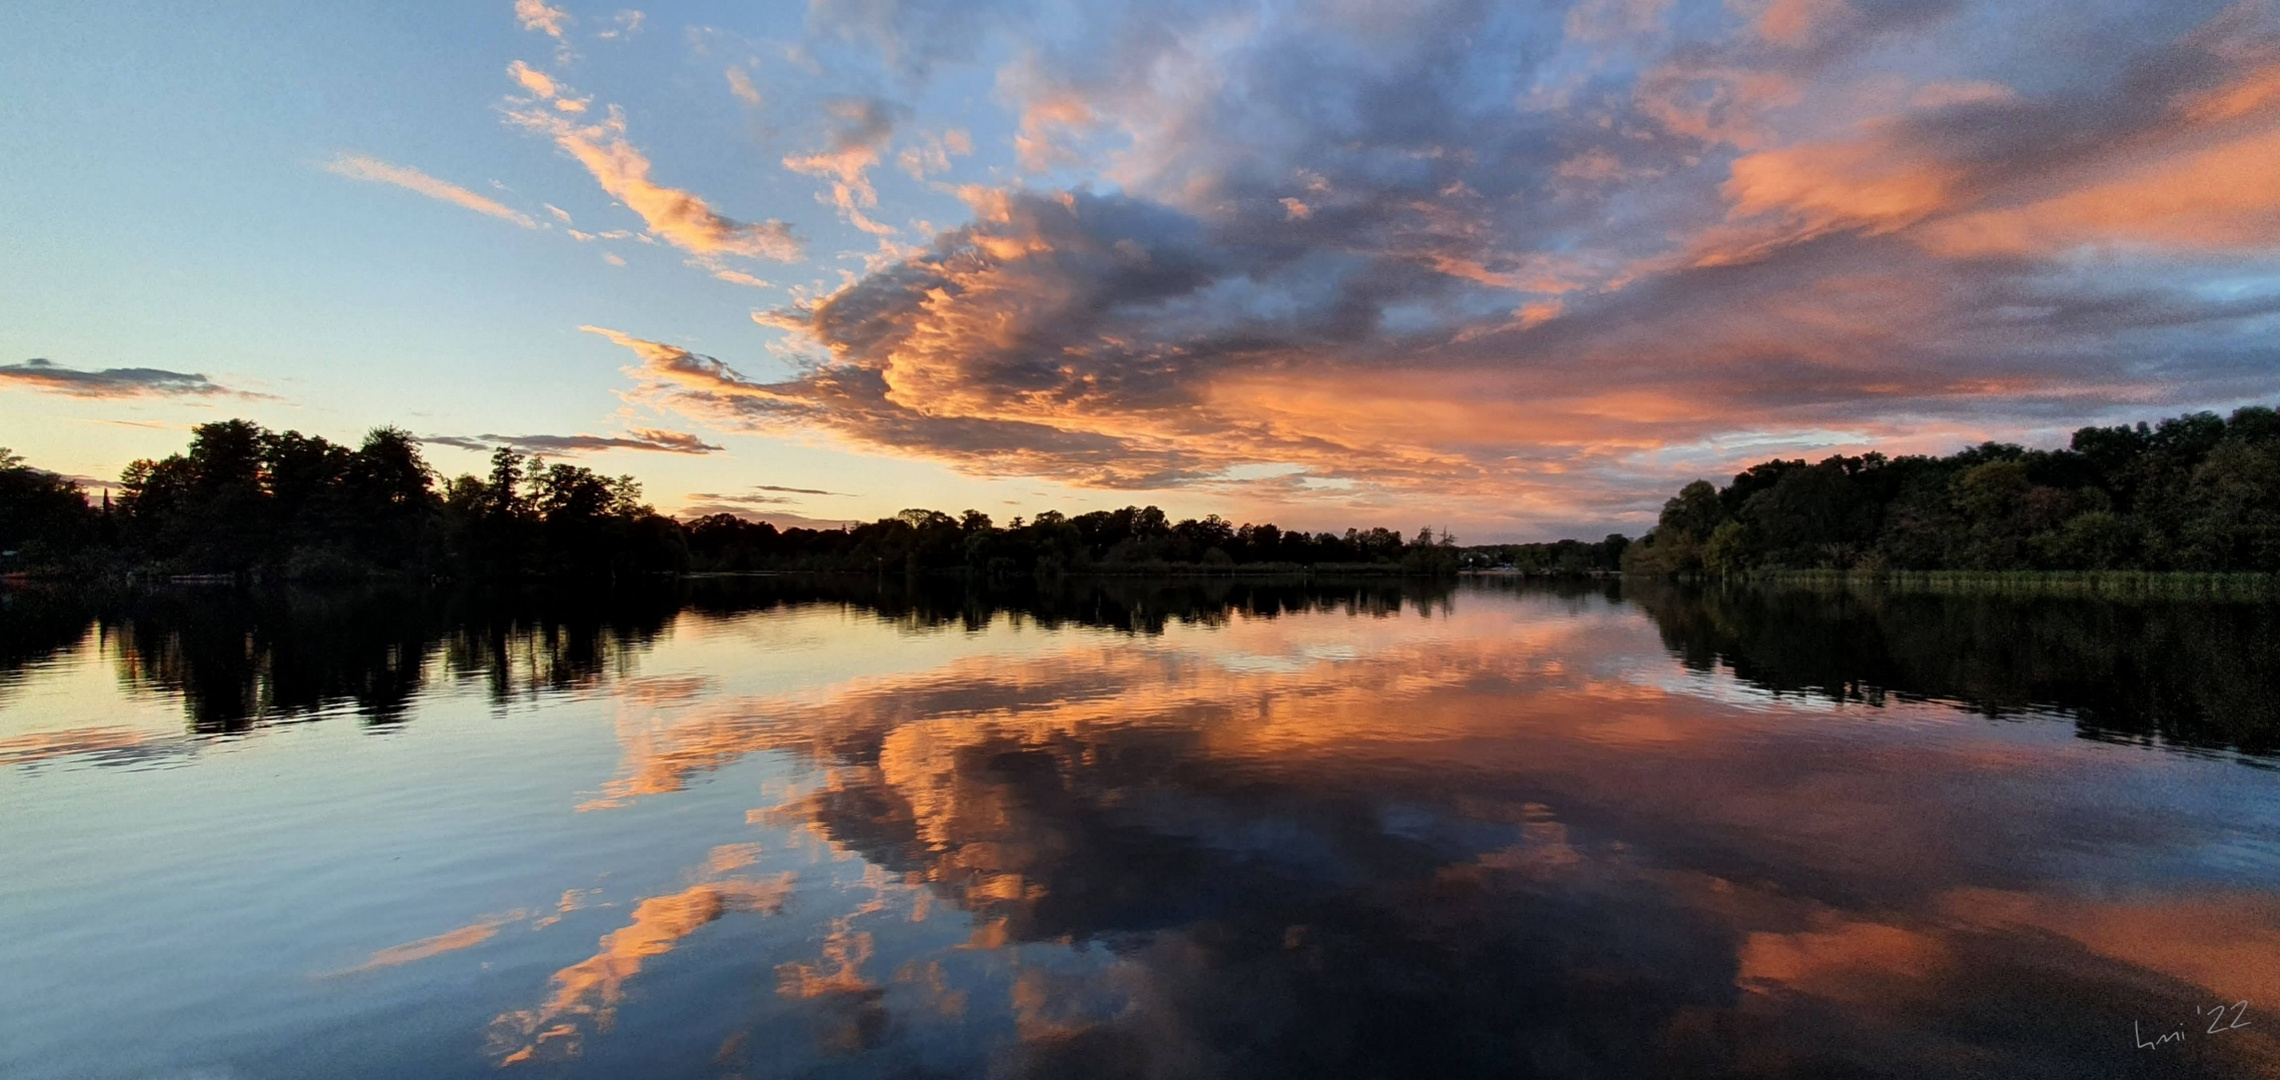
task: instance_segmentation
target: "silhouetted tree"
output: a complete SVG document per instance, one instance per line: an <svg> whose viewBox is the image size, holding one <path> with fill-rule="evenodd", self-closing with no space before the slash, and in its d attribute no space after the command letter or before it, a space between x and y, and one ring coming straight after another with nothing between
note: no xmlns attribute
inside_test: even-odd
<svg viewBox="0 0 2280 1080"><path fill-rule="evenodd" d="M98 535L100 520L79 485L58 475L27 467L20 457L0 447L0 570L73 562Z"/></svg>
<svg viewBox="0 0 2280 1080"><path fill-rule="evenodd" d="M1666 505L1658 526L1626 553L1625 569L1652 574L1788 569L2280 571L2280 413L2251 406L2224 418L2203 412L2147 424L2082 428L2066 450L2037 450L1990 442L1944 457L1834 456L1811 466L1800 460L1764 462L1736 475L1724 490L1695 480Z"/></svg>

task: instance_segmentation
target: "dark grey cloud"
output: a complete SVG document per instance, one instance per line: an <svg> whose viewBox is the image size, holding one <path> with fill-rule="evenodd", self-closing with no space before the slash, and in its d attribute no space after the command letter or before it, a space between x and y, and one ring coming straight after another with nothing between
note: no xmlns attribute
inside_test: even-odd
<svg viewBox="0 0 2280 1080"><path fill-rule="evenodd" d="M686 498L692 505L708 508L708 512L735 509L799 505L803 500L791 496L804 495L840 497L846 494L818 489L799 488L775 485L754 485L751 490L744 492L716 493L702 492L689 494Z"/></svg>
<svg viewBox="0 0 2280 1080"><path fill-rule="evenodd" d="M816 489L811 489L770 485L754 485L756 491L831 496L843 496L849 494Z"/></svg>
<svg viewBox="0 0 2280 1080"><path fill-rule="evenodd" d="M18 364L0 365L0 384L14 385L76 397L103 399L148 396L191 396L240 395L237 391L211 381L206 375L149 368L122 368L83 370L60 366L40 357Z"/></svg>
<svg viewBox="0 0 2280 1080"><path fill-rule="evenodd" d="M745 493L700 493L690 493L687 498L691 503L712 506L729 506L746 507L796 505L800 500L788 497Z"/></svg>
<svg viewBox="0 0 2280 1080"><path fill-rule="evenodd" d="M694 493L685 498L678 514L684 521L724 514L748 521L770 523L781 529L800 528L831 530L864 523L853 519L831 519L812 517L790 510L775 508L779 505L743 498L724 498L703 493Z"/></svg>

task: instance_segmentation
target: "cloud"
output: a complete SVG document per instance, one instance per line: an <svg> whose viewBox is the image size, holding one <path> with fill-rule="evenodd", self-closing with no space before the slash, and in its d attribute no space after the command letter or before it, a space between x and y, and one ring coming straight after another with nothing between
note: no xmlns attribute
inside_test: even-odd
<svg viewBox="0 0 2280 1080"><path fill-rule="evenodd" d="M543 0L515 0L513 9L516 18L524 30L542 33L559 40L565 37L567 25L575 20L566 11L548 6Z"/></svg>
<svg viewBox="0 0 2280 1080"><path fill-rule="evenodd" d="M152 396L180 396L193 397L219 395L254 396L217 384L204 375L147 368L119 368L87 371L60 366L36 357L19 364L0 365L0 385L12 385L79 398L112 399Z"/></svg>
<svg viewBox="0 0 2280 1080"><path fill-rule="evenodd" d="M627 923L601 938L596 954L554 973L551 997L534 1008L504 1013L492 1021L491 1040L501 1066L577 1053L581 1040L578 1024L585 1021L606 1032L625 993L625 984L638 975L647 960L669 952L696 930L732 912L778 913L790 895L794 874L786 873L766 881L728 879L692 885L676 893L643 898L633 907Z"/></svg>
<svg viewBox="0 0 2280 1080"><path fill-rule="evenodd" d="M646 20L646 13L636 9L626 9L618 12L612 19L613 28L598 32L595 36L601 39L611 39L628 38L639 32Z"/></svg>
<svg viewBox="0 0 2280 1080"><path fill-rule="evenodd" d="M1077 20L1033 20L1020 5L830 1L810 5L810 44L872 47L913 103L938 69L995 56L1001 140L961 188L937 182L973 137L874 92L823 98L818 133L783 164L829 185L823 197L859 227L894 235L874 182L882 161L965 201L971 219L906 248L890 240L834 291L787 284L792 305L752 315L773 332L762 370L614 329L586 328L631 351L632 398L722 430L825 437L864 453L925 457L971 473L1130 491L1178 488L1280 521L1329 526L1361 513L1428 513L1483 538L1645 525L1674 484L1764 458L1883 447L1937 452L1990 436L2055 442L2068 427L2280 394L2280 286L2280 18L2269 3L1982 4L1958 0L1594 0L1549 12L1476 0L1262 9L1247 3L1097 6ZM648 175L615 110L601 126L564 118L540 96L518 111L602 176ZM708 273L752 285L697 241L682 243ZM622 148L640 168L590 161Z"/></svg>
<svg viewBox="0 0 2280 1080"><path fill-rule="evenodd" d="M1760 8L1750 27L1755 33L1771 42L1792 47L1804 45L1818 30L1839 18L1848 10L1843 0L1769 0Z"/></svg>
<svg viewBox="0 0 2280 1080"><path fill-rule="evenodd" d="M635 427L625 436L565 435L529 435L425 436L420 441L486 453L501 445L539 454L576 454L620 449L698 455L720 451L722 447L707 443L691 434Z"/></svg>
<svg viewBox="0 0 2280 1080"><path fill-rule="evenodd" d="M1078 97L1068 96L1044 96L1030 102L1022 112L1015 140L1016 155L1021 168L1029 172L1045 172L1059 166L1080 164L1080 156L1069 148L1066 142L1086 133L1095 126L1097 119L1090 105Z"/></svg>
<svg viewBox="0 0 2280 1080"><path fill-rule="evenodd" d="M992 32L1021 25L1036 5L1029 0L812 0L807 9L811 35L832 37L875 47L888 67L913 83L923 83L939 64L973 59Z"/></svg>
<svg viewBox="0 0 2280 1080"><path fill-rule="evenodd" d="M508 71L511 77L529 93L542 98L554 98L557 92L557 85L551 77L520 60L510 62Z"/></svg>
<svg viewBox="0 0 2280 1080"><path fill-rule="evenodd" d="M1926 0L1841 4L1591 3L1553 24L1514 8L1453 0L1404 9L1342 4L1259 20L1246 5L1130 10L1072 38L1029 37L998 77L1022 166L1098 177L1106 189L965 188L976 220L825 298L764 317L831 358L798 377L757 387L679 385L658 394L716 422L805 425L979 472L1033 472L1079 485L1179 485L1275 500L1495 505L1490 534L1525 523L1646 521L1673 480L1724 473L1774 446L1790 454L1881 444L1942 451L1967 441L2280 393L2273 352L2257 336L2279 314L2280 186L2280 22L2270 4L2114 4L2068 13L2064 50L2018 35L2057 11Z"/></svg>
<svg viewBox="0 0 2280 1080"><path fill-rule="evenodd" d="M802 494L832 496L839 496L848 494L816 489L811 489L770 485L755 485L755 490L769 492L778 492Z"/></svg>
<svg viewBox="0 0 2280 1080"><path fill-rule="evenodd" d="M603 189L643 218L651 235L693 253L737 255L791 261L800 258L803 250L790 225L781 221L741 222L716 212L703 198L689 192L659 184L650 179L651 161L628 141L624 113L614 105L608 107L606 118L595 124L583 124L541 104L550 98L558 104L566 91L553 83L554 95L534 93L536 100L508 109L509 121L547 137L586 168Z"/></svg>
<svg viewBox="0 0 2280 1080"><path fill-rule="evenodd" d="M1924 242L1935 250L1958 256L2028 255L2060 251L2083 245L2114 244L2184 250L2267 252L2280 246L2280 130L2272 130L2177 155L2056 195L2010 207L1960 214L1928 228Z"/></svg>
<svg viewBox="0 0 2280 1080"><path fill-rule="evenodd" d="M697 267L706 270L716 279L734 284L757 288L769 288L774 287L771 282L751 274L725 267L704 265L700 262L691 262Z"/></svg>
<svg viewBox="0 0 2280 1080"><path fill-rule="evenodd" d="M704 492L690 493L684 497L681 513L690 517L702 517L723 514L759 521L768 521L782 528L837 528L845 522L814 518L780 508L799 505L802 501L793 495L835 496L841 494L821 490L783 487L772 485L757 485L749 492L714 493Z"/></svg>
<svg viewBox="0 0 2280 1080"><path fill-rule="evenodd" d="M724 514L750 522L771 524L779 530L806 529L821 531L836 531L868 523L858 519L831 519L811 517L787 510L772 510L760 509L741 503L717 503L698 500L693 496L675 511L675 515L685 521Z"/></svg>
<svg viewBox="0 0 2280 1080"><path fill-rule="evenodd" d="M725 75L732 94L747 105L756 108L761 107L765 102L747 72L740 67L732 66L726 69Z"/></svg>
<svg viewBox="0 0 2280 1080"><path fill-rule="evenodd" d="M471 924L424 939L382 949L375 952L363 963L335 974L353 974L411 963L447 953L477 946L492 939L502 927L527 918L527 913L518 911L484 919Z"/></svg>
<svg viewBox="0 0 2280 1080"><path fill-rule="evenodd" d="M899 118L906 110L877 98L840 98L825 103L825 111L831 122L824 149L810 154L786 156L782 163L792 171L832 179L832 204L863 230L884 236L896 230L870 221L861 210L877 205L877 195L866 173L877 164L893 135Z"/></svg>
<svg viewBox="0 0 2280 1080"><path fill-rule="evenodd" d="M465 188L431 176L411 167L396 165L363 155L343 154L322 166L329 172L354 179L393 185L527 228L537 228L537 222L527 215Z"/></svg>
<svg viewBox="0 0 2280 1080"><path fill-rule="evenodd" d="M781 528L836 529L848 524L861 524L850 520L815 518L787 508L801 505L805 501L794 496L850 497L842 493L822 490L771 485L755 485L748 491L723 493L697 492L684 495L679 513L688 519L724 514L752 521L764 521Z"/></svg>
<svg viewBox="0 0 2280 1080"><path fill-rule="evenodd" d="M752 508L796 505L803 501L789 496L803 495L844 497L846 493L840 493L823 490L771 485L754 485L750 491L741 493L691 493L685 497L689 505L689 512L699 514L722 512L741 513Z"/></svg>
<svg viewBox="0 0 2280 1080"><path fill-rule="evenodd" d="M2064 92L2023 96L2002 83L1979 80L1930 83L1911 96L1908 106L1854 125L1868 134L1803 140L1740 157L1723 191L1734 219L1758 219L1754 226L1711 238L1712 261L1754 257L1768 243L1794 243L1840 229L1879 234L1906 231L1916 244L1960 258L2053 256L2085 246L2268 253L2280 239L2280 186L2265 180L2280 157L2280 123L2255 106L2280 93L2280 25L2270 4L2239 4L2169 41L2112 60L2125 77Z"/></svg>
<svg viewBox="0 0 2280 1080"><path fill-rule="evenodd" d="M715 504L733 506L768 506L796 504L800 501L784 496L774 496L750 494L692 493L686 497L694 503Z"/></svg>
<svg viewBox="0 0 2280 1080"><path fill-rule="evenodd" d="M1113 436L1029 421L938 414L907 408L890 399L888 382L877 368L850 364L826 365L777 384L751 381L719 360L666 343L637 338L606 328L582 327L634 352L644 363L628 372L643 384L639 395L720 428L783 433L824 429L859 447L896 452L919 450L983 474L1058 475L1105 487L1142 487L1202 476L1181 466L1186 452L1171 446L1144 448Z"/></svg>
<svg viewBox="0 0 2280 1080"><path fill-rule="evenodd" d="M962 128L951 128L940 133L926 135L915 145L907 146L897 157L898 166L915 179L923 180L929 175L948 171L951 167L951 158L970 155L973 151L971 135Z"/></svg>

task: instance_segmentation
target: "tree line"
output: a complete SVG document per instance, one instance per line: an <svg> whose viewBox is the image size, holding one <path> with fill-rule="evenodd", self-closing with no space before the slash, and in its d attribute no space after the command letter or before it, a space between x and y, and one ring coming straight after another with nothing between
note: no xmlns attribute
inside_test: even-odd
<svg viewBox="0 0 2280 1080"><path fill-rule="evenodd" d="M1622 554L1626 573L1731 575L1771 570L2154 571L2280 572L2280 412L2249 406L2224 417L2205 411L2145 424L2079 428L2066 449L2042 450L1990 442L1947 456L1834 455L1817 463L1777 459L1750 466L1722 488L1698 479L1665 503L1657 525Z"/></svg>
<svg viewBox="0 0 2280 1080"><path fill-rule="evenodd" d="M986 514L971 509L956 517L923 508L843 530L784 529L723 514L699 518L687 527L692 564L708 569L921 570L961 569L993 576L1027 573L1150 572L1178 569L1316 570L1442 574L1456 571L1460 556L1454 535L1423 528L1411 539L1386 528L1348 529L1344 534L1281 529L1272 523L1235 525L1216 515L1173 521L1157 506L1131 507L1073 515L1051 510L999 526Z"/></svg>
<svg viewBox="0 0 2280 1080"><path fill-rule="evenodd" d="M1460 558L1454 536L1423 528L1412 538L1384 528L1311 533L1264 524L1235 525L1215 515L1175 522L1153 505L1068 516L1053 510L1001 526L977 510L955 516L922 508L846 529L785 528L720 513L683 523L643 503L638 482L498 447L485 474L444 479L422 458L417 438L396 427L375 428L355 447L237 419L198 425L185 452L128 465L115 490L92 502L81 485L0 451L0 570L61 576L225 574L279 580L588 578L685 571L817 570L899 572L953 571L989 575L1253 569L1319 569L1432 574L1454 572Z"/></svg>
<svg viewBox="0 0 2280 1080"><path fill-rule="evenodd" d="M1412 537L1384 528L1316 533L1207 517L1174 521L1154 506L996 521L975 509L956 516L925 508L842 529L783 528L722 513L682 522L643 504L637 482L497 447L486 474L445 479L423 460L416 438L396 427L375 428L357 447L237 420L198 425L185 452L128 466L113 494L92 502L81 486L0 450L0 570L70 576L225 574L284 579L598 577L667 572L789 570L962 573L976 575L1302 570L1436 575L1497 566L1537 574L1731 575L1784 570L2280 571L2280 412L2249 406L2224 417L2206 411L2143 424L2080 428L2065 450L1989 442L1945 457L1865 455L1760 462L1720 486L1699 479L1678 491L1646 536L1457 548L1455 536L1426 527Z"/></svg>
<svg viewBox="0 0 2280 1080"><path fill-rule="evenodd" d="M1535 576L1585 576L1618 572L1622 567L1624 554L1633 541L1623 534L1611 533L1598 542L1564 539L1558 541L1478 546L1465 549L1462 561L1465 568L1509 570Z"/></svg>

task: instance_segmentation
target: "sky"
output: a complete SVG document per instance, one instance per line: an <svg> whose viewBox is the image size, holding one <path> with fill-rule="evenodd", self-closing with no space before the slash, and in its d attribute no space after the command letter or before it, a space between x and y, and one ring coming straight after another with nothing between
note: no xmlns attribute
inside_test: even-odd
<svg viewBox="0 0 2280 1080"><path fill-rule="evenodd" d="M885 0L584 7L573 0L165 4L92 1L12 11L0 65L0 442L40 467L96 481L185 445L191 425L235 416L349 442L386 423L415 432L444 474L476 471L500 442L639 480L660 511L838 523L920 506L1009 517L1140 504L1308 529L1432 525L1473 543L1641 532L1676 486L1772 457L1951 451L1988 438L2058 446L2074 428L2280 399L2280 2L2173 0L1582 0L1578 2Z"/></svg>

